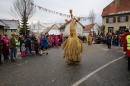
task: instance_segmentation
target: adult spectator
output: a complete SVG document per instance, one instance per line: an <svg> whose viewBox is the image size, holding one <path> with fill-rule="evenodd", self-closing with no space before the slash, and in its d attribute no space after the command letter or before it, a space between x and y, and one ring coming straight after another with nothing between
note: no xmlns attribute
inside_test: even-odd
<svg viewBox="0 0 130 86"><path fill-rule="evenodd" d="M32 52L28 49L32 49L30 48L31 42L29 38L30 37L25 36L25 37L24 41L26 50L25 51L26 55L29 55L29 50L30 52L30 53Z"/></svg>
<svg viewBox="0 0 130 86"><path fill-rule="evenodd" d="M106 36L108 48L111 49L112 36L113 35L109 32L107 36Z"/></svg>
<svg viewBox="0 0 130 86"><path fill-rule="evenodd" d="M129 30L127 29L125 29L125 31L123 35L121 36L123 41L122 45L123 47L124 54L126 54L127 51L126 46L127 48L126 40L126 36L130 34Z"/></svg>
<svg viewBox="0 0 130 86"><path fill-rule="evenodd" d="M12 37L10 39L9 44L11 55L11 62L15 62L16 60L14 58L14 54L16 46L15 40L14 36L15 38L15 34L12 34Z"/></svg>
<svg viewBox="0 0 130 86"><path fill-rule="evenodd" d="M9 40L4 36L2 36L3 49L3 52L4 60L8 60L9 58L8 59L9 53Z"/></svg>
<svg viewBox="0 0 130 86"><path fill-rule="evenodd" d="M43 46L46 51L46 56L48 53L48 36L44 36L43 41Z"/></svg>
<svg viewBox="0 0 130 86"><path fill-rule="evenodd" d="M3 45L1 41L1 34L0 37L0 64L2 64L1 58L2 58L3 49Z"/></svg>
<svg viewBox="0 0 130 86"><path fill-rule="evenodd" d="M126 69L130 70L130 34L128 34L125 39L127 40L125 41L124 39L124 44L128 45L125 47L124 47L126 51L126 55L128 58L128 68Z"/></svg>

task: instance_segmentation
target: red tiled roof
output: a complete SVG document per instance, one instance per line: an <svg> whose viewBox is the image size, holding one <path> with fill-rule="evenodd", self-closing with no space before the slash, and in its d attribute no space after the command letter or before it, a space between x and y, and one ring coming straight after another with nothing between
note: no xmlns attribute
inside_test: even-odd
<svg viewBox="0 0 130 86"><path fill-rule="evenodd" d="M95 24L91 24L84 26L84 29L82 30L87 31L91 30L94 25Z"/></svg>
<svg viewBox="0 0 130 86"><path fill-rule="evenodd" d="M115 0L112 2L107 6L103 9L102 14L101 16L105 16L113 13L115 14L121 12L125 12L129 11L130 13L130 0Z"/></svg>

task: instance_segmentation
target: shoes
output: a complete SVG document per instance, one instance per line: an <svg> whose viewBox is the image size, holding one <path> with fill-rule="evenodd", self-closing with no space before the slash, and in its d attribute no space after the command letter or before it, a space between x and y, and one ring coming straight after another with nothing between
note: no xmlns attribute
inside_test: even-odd
<svg viewBox="0 0 130 86"><path fill-rule="evenodd" d="M16 60L11 60L11 62L16 62Z"/></svg>
<svg viewBox="0 0 130 86"><path fill-rule="evenodd" d="M4 63L0 62L0 65Z"/></svg>
<svg viewBox="0 0 130 86"><path fill-rule="evenodd" d="M45 54L48 55L48 53Z"/></svg>

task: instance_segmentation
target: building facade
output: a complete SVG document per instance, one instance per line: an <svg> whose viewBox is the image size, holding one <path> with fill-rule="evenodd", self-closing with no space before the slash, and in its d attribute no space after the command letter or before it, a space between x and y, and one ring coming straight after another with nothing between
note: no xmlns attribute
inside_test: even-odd
<svg viewBox="0 0 130 86"><path fill-rule="evenodd" d="M12 33L13 34L19 35L19 29L20 23L19 25L19 20L12 20L0 19L2 21L8 26L8 28L4 28L4 34L7 34L8 38L10 38Z"/></svg>
<svg viewBox="0 0 130 86"><path fill-rule="evenodd" d="M95 24L91 24L84 26L83 33L84 36L89 36L87 35L91 32L92 35L98 35L100 31L100 28L96 22Z"/></svg>
<svg viewBox="0 0 130 86"><path fill-rule="evenodd" d="M105 27L105 34L109 32L116 33L116 31L120 31L118 32L123 33L126 28L129 29L130 29L130 1L128 0L114 0L114 1L104 8L102 12L102 23Z"/></svg>
<svg viewBox="0 0 130 86"><path fill-rule="evenodd" d="M65 36L68 36L70 33L70 22L69 24L65 24L60 27L60 29L61 33ZM76 22L76 19L73 20L77 23L75 23L76 31L77 36L79 36L80 34L80 36L84 34L82 33L83 31L84 26L79 22Z"/></svg>
<svg viewBox="0 0 130 86"><path fill-rule="evenodd" d="M5 28L9 28L1 19L0 22L0 35L4 35L4 30Z"/></svg>

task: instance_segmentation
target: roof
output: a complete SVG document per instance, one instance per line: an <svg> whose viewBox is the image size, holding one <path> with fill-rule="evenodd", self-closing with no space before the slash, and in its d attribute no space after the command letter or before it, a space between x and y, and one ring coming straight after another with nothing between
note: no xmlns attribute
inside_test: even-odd
<svg viewBox="0 0 130 86"><path fill-rule="evenodd" d="M2 22L3 20L3 24L4 22L8 27L9 25L9 29L18 29L19 25L19 20L10 20L0 19Z"/></svg>
<svg viewBox="0 0 130 86"><path fill-rule="evenodd" d="M123 14L130 13L130 0L115 0L112 2L107 6L103 9L101 17L102 16L112 15L119 14Z"/></svg>
<svg viewBox="0 0 130 86"><path fill-rule="evenodd" d="M0 22L0 26L3 26L9 28L9 26L5 24L1 19Z"/></svg>
<svg viewBox="0 0 130 86"><path fill-rule="evenodd" d="M43 31L44 33L48 33L52 28L48 28Z"/></svg>
<svg viewBox="0 0 130 86"><path fill-rule="evenodd" d="M59 27L55 24L54 24L50 27L53 29L59 29Z"/></svg>
<svg viewBox="0 0 130 86"><path fill-rule="evenodd" d="M67 24L66 23L62 25L59 29L64 29L65 28Z"/></svg>
<svg viewBox="0 0 130 86"><path fill-rule="evenodd" d="M92 27L96 24L91 24L84 26L84 29L82 30L87 31L92 29Z"/></svg>

